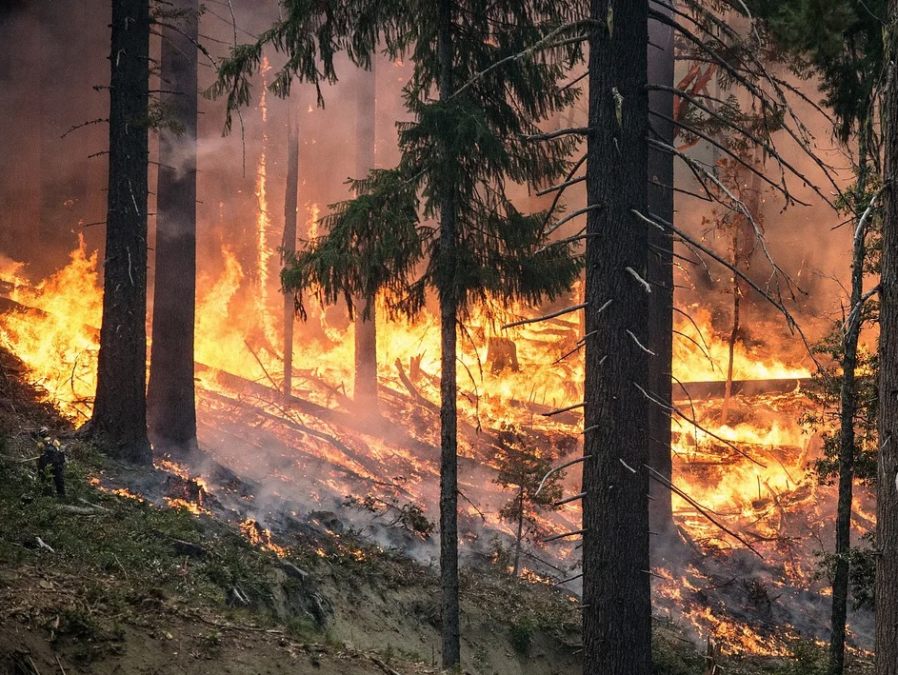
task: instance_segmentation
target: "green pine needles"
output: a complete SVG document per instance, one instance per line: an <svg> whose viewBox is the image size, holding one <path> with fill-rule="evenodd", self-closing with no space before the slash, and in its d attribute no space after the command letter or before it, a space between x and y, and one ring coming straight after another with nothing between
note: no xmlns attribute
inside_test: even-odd
<svg viewBox="0 0 898 675"><path fill-rule="evenodd" d="M291 258L281 277L285 289L294 291L302 314L302 293L312 292L330 304L344 298L352 313L354 300L384 292L390 311L413 316L423 308L428 290L454 294L461 314L478 302L521 300L533 303L567 292L583 265L573 243L548 244L545 234L554 222L548 213L523 214L510 202L507 185L545 185L565 175L578 140L573 134L543 141L528 138L541 132L539 124L577 99L578 89L563 86L567 68L580 57L578 39L584 31L583 24L554 2L526 0L466 0L452 3L452 81L456 91L440 93L439 2L283 3L283 17L257 44L238 47L222 66L213 94L227 95L231 110L250 101L249 76L258 68L265 43L286 54L288 60L271 87L276 94L287 95L291 77L312 82L336 79L332 53L343 48L358 65L367 66L378 47L392 57L411 58L415 69L402 94L413 122L399 124L400 165L391 170L376 170L363 180L350 181L357 197L334 206L324 222L328 232ZM447 262L440 254L440 229L433 223L447 197L455 202L455 256ZM310 55L322 49L317 68L311 68Z"/></svg>

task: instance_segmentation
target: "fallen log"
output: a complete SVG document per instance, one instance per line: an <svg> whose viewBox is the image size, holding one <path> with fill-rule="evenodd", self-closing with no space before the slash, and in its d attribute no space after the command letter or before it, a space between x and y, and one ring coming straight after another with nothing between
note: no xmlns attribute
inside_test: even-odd
<svg viewBox="0 0 898 675"><path fill-rule="evenodd" d="M417 403L429 411L440 414L440 407L424 397L415 387L406 374L401 361L398 357L395 362L395 366L397 370L399 378L404 387L406 388Z"/></svg>
<svg viewBox="0 0 898 675"><path fill-rule="evenodd" d="M814 391L818 390L816 383L810 378L791 378L787 379L743 380L733 380L731 394L738 394L746 397L753 396L775 394L785 394L797 391ZM673 400L679 402L694 400L723 399L725 395L726 381L704 381L702 382L674 382L673 387Z"/></svg>

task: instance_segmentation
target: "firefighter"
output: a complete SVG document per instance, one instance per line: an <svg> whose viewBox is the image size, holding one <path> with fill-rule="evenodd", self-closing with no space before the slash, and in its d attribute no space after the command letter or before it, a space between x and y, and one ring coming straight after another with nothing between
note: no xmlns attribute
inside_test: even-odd
<svg viewBox="0 0 898 675"><path fill-rule="evenodd" d="M58 497L65 497L64 467L66 459L63 446L57 440L52 438L47 427L41 427L36 435L36 441L40 454L38 461L38 467L39 479L43 485L43 493L48 496L53 495L55 485L55 491ZM52 486L50 483L52 478Z"/></svg>

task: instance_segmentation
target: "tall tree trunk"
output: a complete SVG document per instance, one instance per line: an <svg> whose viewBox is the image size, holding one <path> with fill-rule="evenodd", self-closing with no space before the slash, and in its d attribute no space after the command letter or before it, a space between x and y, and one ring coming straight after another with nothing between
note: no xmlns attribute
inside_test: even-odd
<svg viewBox="0 0 898 675"><path fill-rule="evenodd" d="M377 359L376 334L375 297L360 299L360 306L355 318L355 361L354 400L368 413L375 413L377 409ZM375 167L376 78L373 59L370 71L359 71L360 80L357 87L356 148L356 178L364 178Z"/></svg>
<svg viewBox="0 0 898 675"><path fill-rule="evenodd" d="M898 169L898 74L894 60L898 54L898 0L889 0L889 19L885 35L885 97L883 113L884 185L880 298L880 358L878 432L880 446L877 480L877 548L880 554L876 558L875 600L876 606L875 649L875 674L880 675L898 675L898 483L898 362L898 191L894 183Z"/></svg>
<svg viewBox="0 0 898 675"><path fill-rule="evenodd" d="M647 351L648 295L644 285L647 274L647 227L632 211L645 213L647 202L647 97L648 0L591 0L591 16L595 23L589 39L589 125L587 175L587 205L599 207L587 214L586 281L586 319L584 440L583 499L583 602L584 675L649 675L652 669L648 491L649 440L648 435L648 355Z"/></svg>
<svg viewBox="0 0 898 675"><path fill-rule="evenodd" d="M297 128L291 119L288 123L288 156L285 198L285 221L282 248L284 252L282 262L286 261L296 251L299 177L299 137ZM292 293L285 292L283 317L284 327L284 362L283 391L285 399L289 400L292 392L293 351L294 337L294 298Z"/></svg>
<svg viewBox="0 0 898 675"><path fill-rule="evenodd" d="M831 636L829 648L829 675L842 675L844 668L845 645L850 566L849 557L851 542L850 536L853 492L853 469L856 443L855 424L857 410L856 389L856 376L857 354L861 325L863 286L864 277L866 222L862 229L859 222L856 227L853 242L851 285L849 309L843 341L842 377L840 393L839 476L835 551L836 561L833 579L831 622ZM857 194L862 195L867 187L867 126L863 124L859 141L859 166L857 180Z"/></svg>
<svg viewBox="0 0 898 675"><path fill-rule="evenodd" d="M177 27L162 26L161 103L179 129L163 128L160 132L160 164L157 192L157 227L155 253L155 277L150 376L148 390L148 418L151 436L158 451L186 457L196 449L196 421L194 375L194 337L196 282L197 65L198 8L196 0L174 0L170 7L179 14L166 20Z"/></svg>
<svg viewBox="0 0 898 675"><path fill-rule="evenodd" d="M173 27L163 26L161 54L161 103L179 129L164 128L160 131L159 168L157 191L157 223L155 253L155 274L150 375L148 390L147 410L150 433L157 452L186 457L196 449L196 422L194 372L194 340L196 277L197 66L198 8L196 0L173 0L170 8L179 14L166 19Z"/></svg>
<svg viewBox="0 0 898 675"><path fill-rule="evenodd" d="M668 233L656 228L649 228L648 282L653 286L649 300L648 347L657 355L649 361L649 387L658 399L669 403L672 397L673 319L674 290L673 267L673 239ZM669 222L674 223L674 155L655 149L648 149L648 204L650 212ZM648 51L648 79L650 85L674 87L674 28L654 20L649 24L650 40ZM671 420L665 409L658 405L649 405L650 465L667 479L672 481ZM659 535L656 541L663 545L668 535L674 532L670 490L653 480L650 486L650 521L652 531ZM665 117L650 116L651 129L658 138L669 145L674 145L675 131L673 123L667 121L674 118L674 98L671 92L649 91L649 109ZM661 4L655 4L658 10L672 16L672 10Z"/></svg>
<svg viewBox="0 0 898 675"><path fill-rule="evenodd" d="M520 569L520 561L522 544L524 513L524 487L522 483L519 490L518 501L518 518L515 545L515 550L513 566L513 575L515 578L519 575Z"/></svg>
<svg viewBox="0 0 898 675"><path fill-rule="evenodd" d="M88 433L106 446L110 454L132 462L149 463L151 459L146 424L146 329L148 145L149 8L147 0L115 0L112 9L109 180L103 309L98 366L96 398Z"/></svg>
<svg viewBox="0 0 898 675"><path fill-rule="evenodd" d="M441 321L441 404L440 413L441 435L440 492L440 556L442 599L442 668L449 669L460 665L460 651L457 504L457 342L456 326L458 309L457 289L453 286L457 243L455 182L453 176L453 163L449 156L450 148L446 147L441 183L439 263L441 283L439 298ZM441 102L447 102L453 91L453 68L454 62L452 0L439 0L439 26L438 31L440 68L439 85Z"/></svg>
<svg viewBox="0 0 898 675"><path fill-rule="evenodd" d="M760 227L762 215L761 206L761 186L759 174L763 169L764 155L763 149L756 145L751 160L751 165L754 170L742 169L737 171L735 180L741 188L739 194L751 219L742 214L736 214L736 219L733 225L732 252L732 263L734 268L747 272L757 244L756 224ZM749 289L743 280L734 274L732 278L733 308L733 320L728 345L728 361L724 397L721 412L721 423L726 425L732 394L735 348L741 325L741 317L742 301L748 297Z"/></svg>
<svg viewBox="0 0 898 675"><path fill-rule="evenodd" d="M728 342L728 357L724 396L721 411L721 424L725 425L727 421L732 389L734 366L735 348L740 328L740 307L742 296L740 281L740 277L734 274L732 278L731 291L733 295L733 315L732 326ZM736 225L733 232L733 267L739 269L741 260L739 253L740 240L739 242L740 228Z"/></svg>

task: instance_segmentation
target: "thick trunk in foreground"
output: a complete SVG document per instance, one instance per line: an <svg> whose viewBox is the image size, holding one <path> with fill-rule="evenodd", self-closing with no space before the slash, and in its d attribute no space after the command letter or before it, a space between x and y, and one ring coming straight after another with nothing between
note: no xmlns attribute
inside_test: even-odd
<svg viewBox="0 0 898 675"><path fill-rule="evenodd" d="M643 285L647 266L647 227L632 211L645 212L647 199L647 129L648 107L646 85L648 35L647 18L648 0L617 1L592 0L591 15L597 24L589 39L589 116L587 204L602 206L587 215L586 282L586 322L584 440L583 499L583 613L584 675L649 675L652 669L648 491L648 400L641 390L649 387L647 341L648 295ZM605 24L613 6L613 32Z"/></svg>
<svg viewBox="0 0 898 675"><path fill-rule="evenodd" d="M441 403L440 414L441 436L440 491L440 556L442 603L441 629L442 639L442 669L456 668L460 663L460 637L457 514L457 370L456 366L457 338L456 325L458 310L457 292L453 285L456 250L456 207L455 190L448 147L446 165L442 169L441 184L439 262L442 287L438 290L441 319ZM440 70L439 85L441 102L446 102L453 93L452 0L439 0L439 48Z"/></svg>
<svg viewBox="0 0 898 675"><path fill-rule="evenodd" d="M834 571L832 591L831 634L829 649L829 675L840 675L844 672L845 642L850 573L849 557L851 542L850 536L853 492L853 470L856 438L855 427L857 409L856 382L857 351L861 326L861 304L863 292L866 223L862 229L859 223L854 236L849 314L843 339L842 379L840 397L839 478L835 549L836 563ZM858 193L863 193L866 186L866 151L862 136L860 148L860 165L857 184ZM857 307L857 315L852 311Z"/></svg>
<svg viewBox="0 0 898 675"><path fill-rule="evenodd" d="M174 0L172 8L184 14L167 20L177 25L177 30L166 26L162 27L161 102L179 128L177 132L167 128L160 130L159 169L157 195L157 223L155 253L155 276L150 376L147 397L147 412L150 434L157 452L186 457L196 449L196 421L194 371L194 340L196 277L197 63L198 8L196 0Z"/></svg>
<svg viewBox="0 0 898 675"><path fill-rule="evenodd" d="M648 346L657 355L649 361L649 389L660 401L670 402L672 385L674 280L673 275L673 239L669 234L657 228L649 228L648 282L653 285L649 301ZM668 222L674 223L674 155L657 149L648 149L648 205L650 211ZM649 26L651 44L648 48L648 77L650 85L674 87L674 39L673 28L654 20ZM667 479L672 481L671 421L668 412L661 405L649 405L650 465ZM663 546L667 535L675 532L672 513L671 490L653 480L650 486L650 522L652 531L660 535L654 542ZM650 116L650 126L656 136L666 144L674 146L675 126L667 120L674 118L674 98L670 92L652 90L649 94L649 109L663 116ZM658 4L657 9L668 14L673 12Z"/></svg>
<svg viewBox="0 0 898 675"><path fill-rule="evenodd" d="M364 298L359 301L359 307L355 319L355 362L354 399L366 413L375 413L377 409L377 360L375 302L375 298ZM360 77L357 89L357 117L356 178L363 178L374 168L375 160L376 81L373 61L370 72L360 71Z"/></svg>
<svg viewBox="0 0 898 675"><path fill-rule="evenodd" d="M876 558L875 600L876 606L875 655L875 671L877 675L898 675L898 487L895 482L898 477L898 187L894 183L898 169L898 75L895 62L889 62L898 55L898 0L889 0L889 23L886 29L885 98L883 114L884 186L880 296L880 364L878 433L880 446L877 479L877 547L880 553Z"/></svg>
<svg viewBox="0 0 898 675"><path fill-rule="evenodd" d="M287 173L285 195L285 222L282 244L283 252L282 263L296 252L298 199L299 139L298 131L291 119L288 129L288 152ZM283 320L284 324L284 360L283 391L285 400L289 400L292 392L293 351L294 337L294 305L295 301L292 293L284 292Z"/></svg>
<svg viewBox="0 0 898 675"><path fill-rule="evenodd" d="M132 462L147 463L151 461L146 425L146 347L147 217L148 107L149 9L147 0L117 0L113 3L111 53L109 180L103 309L94 410L87 433L106 447L109 454Z"/></svg>

